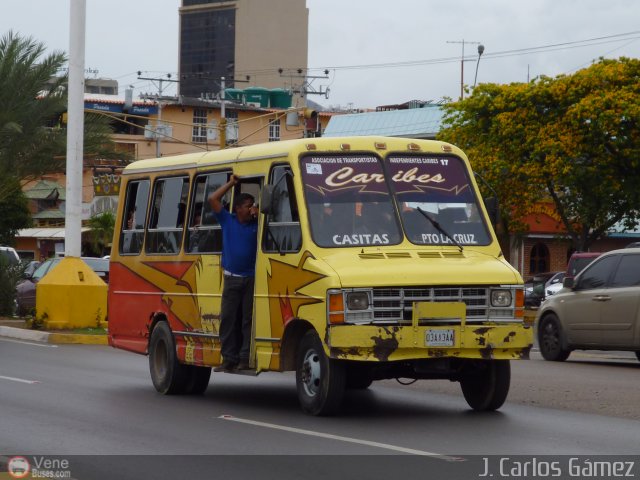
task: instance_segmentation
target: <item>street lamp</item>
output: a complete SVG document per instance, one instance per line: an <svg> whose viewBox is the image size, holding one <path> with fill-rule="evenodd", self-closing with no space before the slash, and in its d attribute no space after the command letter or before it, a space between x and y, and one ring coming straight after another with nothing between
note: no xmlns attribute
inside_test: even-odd
<svg viewBox="0 0 640 480"><path fill-rule="evenodd" d="M466 41L464 39L461 41L447 41L447 43L455 43L462 44L461 68L461 72L460 89L461 93L460 96L460 100L464 100L464 61L465 63L464 48L465 44L474 44L481 45L480 42L476 42ZM478 49L480 52L480 47L479 45ZM482 45L482 51L484 48Z"/></svg>
<svg viewBox="0 0 640 480"><path fill-rule="evenodd" d="M483 44L479 44L477 48L478 52L478 57L476 65L476 69L475 74L474 83L473 87L475 88L477 80L478 68L481 56L483 53L485 48Z"/></svg>

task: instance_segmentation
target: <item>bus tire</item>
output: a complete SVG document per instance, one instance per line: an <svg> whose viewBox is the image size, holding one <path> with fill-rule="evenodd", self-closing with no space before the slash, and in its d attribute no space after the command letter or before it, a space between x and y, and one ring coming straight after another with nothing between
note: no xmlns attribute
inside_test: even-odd
<svg viewBox="0 0 640 480"><path fill-rule="evenodd" d="M304 335L298 348L296 358L296 384L299 401L303 411L312 415L330 415L337 412L341 406L346 384L346 371L343 363L330 359L325 355L322 343L314 330L309 330Z"/></svg>
<svg viewBox="0 0 640 480"><path fill-rule="evenodd" d="M370 387L373 381L371 374L370 369L359 365L351 365L346 372L346 388L354 390L365 390Z"/></svg>
<svg viewBox="0 0 640 480"><path fill-rule="evenodd" d="M187 366L180 364L177 358L176 351L175 341L169 326L166 321L159 321L152 331L149 346L149 364L150 372L153 384L156 390L163 394L179 394L185 392L190 379L189 370Z"/></svg>
<svg viewBox="0 0 640 480"><path fill-rule="evenodd" d="M185 393L193 395L200 395L204 393L208 387L212 370L210 367L205 367L191 365L185 366L188 370L188 374L189 378L185 389Z"/></svg>
<svg viewBox="0 0 640 480"><path fill-rule="evenodd" d="M510 362L507 360L484 360L480 361L474 361L474 365L468 370L460 380L461 388L465 399L470 407L476 411L492 411L496 410L502 406L506 399L510 388Z"/></svg>

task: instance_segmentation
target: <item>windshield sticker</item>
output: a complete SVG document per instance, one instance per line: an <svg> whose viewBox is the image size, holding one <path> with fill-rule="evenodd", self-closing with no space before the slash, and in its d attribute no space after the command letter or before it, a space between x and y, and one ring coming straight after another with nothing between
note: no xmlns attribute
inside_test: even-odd
<svg viewBox="0 0 640 480"><path fill-rule="evenodd" d="M453 197L457 201L474 201L472 192L469 185L463 163L456 158L430 157L393 157L388 159L388 167L394 190L396 194L423 194L427 192L431 195L439 195L441 201L452 201Z"/></svg>
<svg viewBox="0 0 640 480"><path fill-rule="evenodd" d="M307 164L306 166L306 170L307 174L314 175L321 175L322 173L322 165L318 164Z"/></svg>
<svg viewBox="0 0 640 480"><path fill-rule="evenodd" d="M320 157L312 156L304 159L303 179L306 187L319 193L324 197L331 197L337 194L343 194L351 191L355 194L362 193L388 194L388 191L382 166L377 158L364 156L342 157Z"/></svg>

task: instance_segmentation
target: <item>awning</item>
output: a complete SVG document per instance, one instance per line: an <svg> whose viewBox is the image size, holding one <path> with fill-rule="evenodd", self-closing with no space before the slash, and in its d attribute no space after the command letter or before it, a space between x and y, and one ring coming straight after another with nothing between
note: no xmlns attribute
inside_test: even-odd
<svg viewBox="0 0 640 480"><path fill-rule="evenodd" d="M32 228L22 229L17 232L16 238L27 238L50 239L65 239L65 229L58 227L49 227L47 228L43 227L41 228ZM88 227L81 227L81 233L83 233L92 230Z"/></svg>

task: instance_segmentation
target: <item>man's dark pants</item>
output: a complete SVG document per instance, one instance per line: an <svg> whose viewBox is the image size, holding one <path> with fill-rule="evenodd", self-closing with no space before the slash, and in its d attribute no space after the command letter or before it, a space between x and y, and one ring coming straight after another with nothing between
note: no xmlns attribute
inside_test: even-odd
<svg viewBox="0 0 640 480"><path fill-rule="evenodd" d="M248 361L250 353L253 307L254 277L240 277L225 275L222 299L220 332L221 350L224 362L238 363L239 360Z"/></svg>

